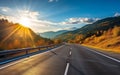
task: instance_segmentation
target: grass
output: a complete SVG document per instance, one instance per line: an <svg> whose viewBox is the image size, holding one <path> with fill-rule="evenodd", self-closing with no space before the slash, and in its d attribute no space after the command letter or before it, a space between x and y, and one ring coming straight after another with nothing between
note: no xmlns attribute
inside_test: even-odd
<svg viewBox="0 0 120 75"><path fill-rule="evenodd" d="M88 43L86 43L82 44L82 45L93 48L99 49L105 51L113 52L118 53L120 53L120 36L112 38L106 38L106 39L102 41L97 43L92 43L95 41L92 40Z"/></svg>

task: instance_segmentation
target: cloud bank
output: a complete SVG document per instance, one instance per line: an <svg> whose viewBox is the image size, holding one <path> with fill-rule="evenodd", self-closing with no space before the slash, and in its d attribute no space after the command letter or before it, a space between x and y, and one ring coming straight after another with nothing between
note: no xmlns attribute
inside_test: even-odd
<svg viewBox="0 0 120 75"><path fill-rule="evenodd" d="M78 27L79 27L78 24L80 25L82 24L86 25L84 24L89 24L94 22L100 19L98 18L89 18L85 17L87 18L82 17L76 18L69 18L65 20L64 20L61 22L54 22L46 20L45 20L38 18L42 15L40 13L36 11L24 10L16 10L16 11L10 8L6 7L0 7L0 13L0 19L2 18L7 19L11 22L16 23L20 23L20 19L22 18L26 18L28 19L30 23L29 27L36 32L40 32L53 31L62 30L60 29L72 27L75 25ZM13 14L12 11L16 12ZM57 1L55 0L50 0L53 1ZM1 13L3 13L5 14L1 14Z"/></svg>
<svg viewBox="0 0 120 75"><path fill-rule="evenodd" d="M60 23L64 25L67 24L90 24L100 19L98 18L68 18L70 19L66 19L68 20Z"/></svg>
<svg viewBox="0 0 120 75"><path fill-rule="evenodd" d="M48 2L57 2L59 0L48 0Z"/></svg>

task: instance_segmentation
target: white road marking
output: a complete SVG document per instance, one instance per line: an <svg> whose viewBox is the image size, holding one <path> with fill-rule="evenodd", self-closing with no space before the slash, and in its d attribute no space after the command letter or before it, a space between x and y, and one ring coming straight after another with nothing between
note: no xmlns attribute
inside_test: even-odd
<svg viewBox="0 0 120 75"><path fill-rule="evenodd" d="M68 61L64 74L65 75L67 75L70 64ZM71 51L72 48L70 48L69 54L71 57L72 52ZM69 56L68 59L70 58Z"/></svg>
<svg viewBox="0 0 120 75"><path fill-rule="evenodd" d="M72 52L70 50L69 54L71 57Z"/></svg>
<svg viewBox="0 0 120 75"><path fill-rule="evenodd" d="M11 66L19 63L27 60L37 56L45 53L46 53L51 51L47 51L45 52L31 56L30 56L26 58L21 59L14 62L11 62L11 63L0 67L0 70ZM64 46L65 45L58 47L51 50L55 50L60 48Z"/></svg>
<svg viewBox="0 0 120 75"><path fill-rule="evenodd" d="M106 55L104 54L93 50L85 47L87 49L93 52L105 57L115 61L120 63L120 60L114 58Z"/></svg>
<svg viewBox="0 0 120 75"><path fill-rule="evenodd" d="M66 69L65 70L64 75L67 75L70 63L67 63Z"/></svg>

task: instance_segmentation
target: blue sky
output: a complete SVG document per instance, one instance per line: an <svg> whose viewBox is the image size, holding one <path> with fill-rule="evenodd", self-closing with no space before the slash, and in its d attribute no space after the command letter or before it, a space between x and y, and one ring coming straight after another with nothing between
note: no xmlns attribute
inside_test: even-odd
<svg viewBox="0 0 120 75"><path fill-rule="evenodd" d="M100 19L107 17L111 17L120 15L120 0L0 0L0 18L5 18L11 21L17 22L23 24L27 24L26 26L30 27L32 29L36 32L54 31L65 29L68 29L72 27L76 27L79 28L87 24L92 23Z"/></svg>

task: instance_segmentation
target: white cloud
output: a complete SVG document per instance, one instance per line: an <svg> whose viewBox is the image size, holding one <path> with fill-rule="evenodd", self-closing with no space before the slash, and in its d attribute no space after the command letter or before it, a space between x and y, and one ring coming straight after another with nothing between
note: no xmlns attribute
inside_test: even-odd
<svg viewBox="0 0 120 75"><path fill-rule="evenodd" d="M117 17L118 16L120 16L120 12L119 14L118 12L113 15Z"/></svg>
<svg viewBox="0 0 120 75"><path fill-rule="evenodd" d="M0 11L5 12L11 11L10 10L10 8L6 7L0 7Z"/></svg>
<svg viewBox="0 0 120 75"><path fill-rule="evenodd" d="M21 21L20 20L24 18L28 18L26 19L30 21L29 25L30 23L29 27L36 32L41 32L48 31L57 30L56 25L58 25L58 23L53 22L45 20L43 20L39 19L40 15L40 13L36 11L24 10L18 10L16 11L14 10L15 13L13 14L9 12L10 13L4 13L1 9L0 12L1 10L4 14L5 15L1 14L0 15L0 19L3 19L1 18L9 20L11 22L16 23L20 23ZM13 10L9 8L9 10L13 11ZM7 10L6 12L8 12Z"/></svg>
<svg viewBox="0 0 120 75"><path fill-rule="evenodd" d="M26 10L18 10L18 14L22 14L18 16L25 16L29 18L34 18L35 19L40 15L39 12Z"/></svg>
<svg viewBox="0 0 120 75"><path fill-rule="evenodd" d="M55 0L48 0L48 2L53 2Z"/></svg>
<svg viewBox="0 0 120 75"><path fill-rule="evenodd" d="M59 0L48 0L48 2L57 2Z"/></svg>
<svg viewBox="0 0 120 75"><path fill-rule="evenodd" d="M64 25L71 24L83 24L81 23L89 24L94 22L100 19L98 18L68 18L70 19L66 19L68 20L60 23Z"/></svg>

